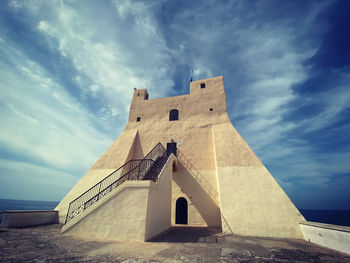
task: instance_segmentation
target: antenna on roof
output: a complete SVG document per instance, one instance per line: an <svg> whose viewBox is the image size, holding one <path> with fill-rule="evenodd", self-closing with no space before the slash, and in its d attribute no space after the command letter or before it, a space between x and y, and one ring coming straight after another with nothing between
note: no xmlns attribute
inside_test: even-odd
<svg viewBox="0 0 350 263"><path fill-rule="evenodd" d="M190 82L194 81L193 80L193 70L191 67L190 72L190 77L191 75Z"/></svg>

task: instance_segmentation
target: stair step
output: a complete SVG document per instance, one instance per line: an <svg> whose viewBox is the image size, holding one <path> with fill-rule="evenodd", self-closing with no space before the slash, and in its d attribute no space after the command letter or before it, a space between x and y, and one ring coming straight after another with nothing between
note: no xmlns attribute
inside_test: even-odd
<svg viewBox="0 0 350 263"><path fill-rule="evenodd" d="M164 159L165 149L161 143L159 143L141 160L130 160L99 182L83 193L77 198L70 202L66 217L65 224L83 212L102 198L126 180L151 180L155 181L162 168L164 165L167 158ZM144 169L148 169L149 166L150 169L144 178L143 176ZM136 165L132 162L137 162L137 165ZM127 169L128 171L123 173Z"/></svg>
<svg viewBox="0 0 350 263"><path fill-rule="evenodd" d="M149 180L156 181L156 179L164 166L166 162L167 158L163 156L162 156L158 158L150 170L145 176L143 180Z"/></svg>

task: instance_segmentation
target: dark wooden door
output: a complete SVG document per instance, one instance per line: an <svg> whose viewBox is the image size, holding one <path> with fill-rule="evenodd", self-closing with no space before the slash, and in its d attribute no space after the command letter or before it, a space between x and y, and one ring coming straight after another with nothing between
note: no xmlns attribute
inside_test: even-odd
<svg viewBox="0 0 350 263"><path fill-rule="evenodd" d="M169 156L172 152L175 156L176 155L177 149L177 143L175 142L170 142L172 143L167 143L167 147L166 152L167 150L167 156Z"/></svg>
<svg viewBox="0 0 350 263"><path fill-rule="evenodd" d="M176 204L176 214L175 223L178 224L188 224L188 204L186 199L182 197L181 197L177 199Z"/></svg>

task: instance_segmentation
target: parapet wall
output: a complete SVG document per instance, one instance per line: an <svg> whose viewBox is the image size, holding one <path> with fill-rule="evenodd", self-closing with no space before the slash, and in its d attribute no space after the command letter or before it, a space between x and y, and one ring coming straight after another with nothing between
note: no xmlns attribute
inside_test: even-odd
<svg viewBox="0 0 350 263"><path fill-rule="evenodd" d="M305 222L300 222L301 229L304 236L305 240L315 243L319 245L340 251L345 253L350 254L350 227L340 226L307 221Z"/></svg>
<svg viewBox="0 0 350 263"><path fill-rule="evenodd" d="M37 226L51 224L58 224L58 211L48 210L43 211L43 210L16 210L12 211L4 211L2 217L0 227L14 228L19 227L24 227Z"/></svg>

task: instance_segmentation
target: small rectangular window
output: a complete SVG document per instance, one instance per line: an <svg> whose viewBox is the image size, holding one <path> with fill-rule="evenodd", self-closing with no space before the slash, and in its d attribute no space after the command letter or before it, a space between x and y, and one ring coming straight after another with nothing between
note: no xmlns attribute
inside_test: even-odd
<svg viewBox="0 0 350 263"><path fill-rule="evenodd" d="M169 121L175 121L179 119L179 111L175 109L174 109L170 111L169 116Z"/></svg>
<svg viewBox="0 0 350 263"><path fill-rule="evenodd" d="M141 117L137 117L137 120L135 121L140 122Z"/></svg>
<svg viewBox="0 0 350 263"><path fill-rule="evenodd" d="M201 89L205 88L205 83L201 83L200 86Z"/></svg>

